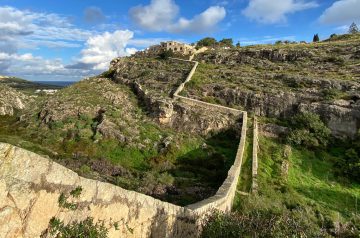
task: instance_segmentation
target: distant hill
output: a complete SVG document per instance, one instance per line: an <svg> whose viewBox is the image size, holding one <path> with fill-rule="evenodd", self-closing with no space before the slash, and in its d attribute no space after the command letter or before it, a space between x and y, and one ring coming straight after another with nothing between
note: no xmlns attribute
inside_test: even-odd
<svg viewBox="0 0 360 238"><path fill-rule="evenodd" d="M26 80L24 79L14 77L6 76L0 76L0 85L6 85L13 88L23 91L32 92L39 89L41 90L46 89L59 89L63 88L63 86L59 86L47 84L44 84Z"/></svg>

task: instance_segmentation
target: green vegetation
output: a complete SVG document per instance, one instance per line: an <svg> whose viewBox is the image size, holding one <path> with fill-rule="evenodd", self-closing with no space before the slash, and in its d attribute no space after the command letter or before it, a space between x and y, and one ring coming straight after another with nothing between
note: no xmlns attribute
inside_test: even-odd
<svg viewBox="0 0 360 238"><path fill-rule="evenodd" d="M58 201L59 207L64 208L71 210L75 210L77 209L77 205L76 203L68 202L68 199L69 197L63 193L62 192L58 199ZM78 198L80 195L81 191L80 190L80 194L77 190L74 190L70 192L73 193L75 192L74 196L73 194L70 194L74 197Z"/></svg>
<svg viewBox="0 0 360 238"><path fill-rule="evenodd" d="M64 87L60 86L52 85L42 84L18 78L8 77L10 78L4 78L0 79L0 85L6 85L16 89L24 93L28 94L33 95L34 92L39 89L39 90L48 89L61 89Z"/></svg>
<svg viewBox="0 0 360 238"><path fill-rule="evenodd" d="M330 136L331 132L321 120L317 114L309 113L300 113L288 120L291 131L287 137L287 141L291 144L298 146L304 146L308 148L315 148L320 146L325 147L327 146Z"/></svg>
<svg viewBox="0 0 360 238"><path fill-rule="evenodd" d="M22 120L17 120L20 114L10 117L0 117L0 141L10 143L51 158L85 177L101 179L128 189L135 190L164 200L183 205L198 201L214 194L223 180L235 157L237 144L232 142L237 139L234 132L224 132L206 137L161 126L153 121L148 114L147 105L141 105L146 100L140 101L125 84L117 84L108 79L93 78L75 84L60 91L47 99L39 99L22 116ZM138 82L146 89L159 91L159 83L163 89L163 79L148 80L150 76L160 69L168 72L172 66L177 68L170 78L166 77L166 87L174 88L178 82L184 80L191 66L185 63L174 63L170 60L166 61L146 59L143 63L152 65L148 67L140 66L141 70L136 70ZM77 209L69 200L69 195L63 194L59 199L59 204L63 207L69 209ZM79 189L73 192L75 196L82 191ZM167 97L171 94L168 90ZM142 73L147 71L146 76ZM105 77L107 72L101 76ZM173 76L178 74L179 78Z"/></svg>
<svg viewBox="0 0 360 238"><path fill-rule="evenodd" d="M319 35L317 34L315 34L313 38L313 42L319 42L320 40Z"/></svg>
<svg viewBox="0 0 360 238"><path fill-rule="evenodd" d="M277 213L273 211L259 210L252 210L254 211L227 214L215 213L210 216L205 224L201 237L208 238L218 238L225 237L229 238L248 237L271 237L275 238L282 237L319 237L320 235L318 231L312 229L312 225L310 221L305 218L301 213L287 212L289 213Z"/></svg>
<svg viewBox="0 0 360 238"><path fill-rule="evenodd" d="M340 142L338 145L337 149L333 149L334 153L339 156L338 157L334 164L334 168L336 175L357 183L360 183L360 130L357 136L354 140L350 141L349 140Z"/></svg>
<svg viewBox="0 0 360 238"><path fill-rule="evenodd" d="M225 38L221 40L220 39L219 44L222 46L231 47L235 46L233 44L233 39L231 38Z"/></svg>
<svg viewBox="0 0 360 238"><path fill-rule="evenodd" d="M211 37L207 37L205 38L204 38L198 41L197 44L198 47L211 47L211 46L213 47L218 43L216 39Z"/></svg>
<svg viewBox="0 0 360 238"><path fill-rule="evenodd" d="M255 237L358 237L360 233L360 220L358 202L360 195L360 183L343 183L341 177L337 176L334 170L334 163L342 158L341 148L334 147L330 150L309 150L305 148L290 147L279 140L264 137L260 137L259 172L258 178L259 186L258 194L245 197L239 195L234 206L234 212L230 214L212 214L204 228L203 237ZM341 226L336 226L338 221Z"/></svg>
<svg viewBox="0 0 360 238"><path fill-rule="evenodd" d="M60 220L56 218L51 218L48 229L43 233L42 237L48 237L45 235L51 235L51 237L59 237L68 238L68 237L75 238L104 238L108 237L108 229L104 225L104 223L100 221L95 223L93 218L89 217L84 220L79 222L75 221L71 223L66 225Z"/></svg>
<svg viewBox="0 0 360 238"><path fill-rule="evenodd" d="M165 51L164 51L159 54L159 58L163 60L166 60L170 58L170 57L174 57L174 52L171 50L167 50Z"/></svg>

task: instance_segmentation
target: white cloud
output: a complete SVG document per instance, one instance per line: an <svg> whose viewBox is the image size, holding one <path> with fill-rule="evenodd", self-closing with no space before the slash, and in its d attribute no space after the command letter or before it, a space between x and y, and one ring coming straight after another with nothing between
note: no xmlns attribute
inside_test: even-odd
<svg viewBox="0 0 360 238"><path fill-rule="evenodd" d="M360 0L340 0L335 2L327 9L324 12L320 17L320 22L330 24L350 24L353 22L360 22Z"/></svg>
<svg viewBox="0 0 360 238"><path fill-rule="evenodd" d="M218 23L224 19L226 15L226 11L224 7L214 6L207 9L207 10L196 16L193 19L189 20L184 18L180 18L177 23L174 24L170 26L170 31L175 32L195 32L199 33L208 31L213 29Z"/></svg>
<svg viewBox="0 0 360 238"><path fill-rule="evenodd" d="M81 57L77 64L69 67L72 68L76 68L77 65L80 68L90 68L94 70L107 70L109 66L110 61L114 58L124 56L128 56L136 52L136 48L127 48L129 41L133 38L134 34L132 31L127 30L121 31L119 30L112 33L106 32L104 34L91 37L87 40L85 49L81 53Z"/></svg>
<svg viewBox="0 0 360 238"><path fill-rule="evenodd" d="M90 71L76 69L70 70L65 67L60 59L45 59L28 53L24 54L18 54L19 50L34 49L43 47L54 48L77 48L82 46L84 42L91 36L95 34L95 32L80 29L71 24L68 18L55 14L42 13L25 10L21 10L11 7L0 7L0 74L16 75L33 78L43 75L46 77L64 76L79 77L90 74Z"/></svg>
<svg viewBox="0 0 360 238"><path fill-rule="evenodd" d="M134 22L144 29L152 31L161 31L167 28L172 21L177 17L179 12L179 8L173 0L151 0L150 4L146 6L139 6L135 7L130 10L130 15Z"/></svg>
<svg viewBox="0 0 360 238"><path fill-rule="evenodd" d="M266 24L285 23L287 20L287 15L293 13L304 10L316 7L319 5L314 1L292 0L283 0L279 1L269 0L250 0L249 5L242 12L245 16L252 20L262 23Z"/></svg>
<svg viewBox="0 0 360 238"><path fill-rule="evenodd" d="M36 46L51 46L60 45L60 41L62 47L78 47L78 43L73 43L84 41L97 32L95 32L76 28L70 22L68 18L56 14L40 13L26 10L22 11L12 7L0 7L0 39L3 45L7 44L21 48L29 48L26 46L29 42L32 46L36 42ZM54 43L50 44L52 40Z"/></svg>
<svg viewBox="0 0 360 238"><path fill-rule="evenodd" d="M178 18L179 12L179 8L173 0L151 0L151 4L144 6L139 6L135 7L130 10L130 16L135 23L142 28L146 30L153 31L164 31L180 33L181 32L191 32L195 33L204 32L211 30L221 21L226 17L226 11L224 7L216 6L209 7L208 9L196 16L191 19L187 19L182 17Z"/></svg>

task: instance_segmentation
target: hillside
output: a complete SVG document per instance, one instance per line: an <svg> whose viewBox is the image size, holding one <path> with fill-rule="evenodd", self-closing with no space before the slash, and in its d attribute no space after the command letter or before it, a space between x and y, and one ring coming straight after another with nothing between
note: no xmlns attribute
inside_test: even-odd
<svg viewBox="0 0 360 238"><path fill-rule="evenodd" d="M259 116L281 118L287 118L299 111L309 111L319 114L336 136L354 137L360 124L360 33L323 42L307 44L300 43L292 44L263 45L234 48L229 50L221 49L206 52L195 57L200 63L197 71L193 79L187 86L183 95L202 100L244 109L253 112Z"/></svg>
<svg viewBox="0 0 360 238"><path fill-rule="evenodd" d="M169 95L186 76L192 65L180 62L154 59L143 60L124 59L125 68L117 66L124 76L127 73L133 77L126 82L108 78L109 71L101 76L84 80L58 91L55 95L34 98L33 103L12 117L1 117L0 141L15 144L41 154L47 155L83 176L111 183L181 205L192 203L213 195L226 176L227 172L235 157L237 144L230 143L239 136L233 129L240 126L232 116L208 113L206 110L190 107L180 102L174 103ZM131 64L137 64L138 69ZM138 74L133 73L134 68ZM170 71L172 67L177 69Z"/></svg>
<svg viewBox="0 0 360 238"><path fill-rule="evenodd" d="M41 84L36 82L26 80L14 77L2 76L0 76L0 85L5 85L21 91L28 94L33 94L36 90L51 89L60 89L64 87L58 86L45 84Z"/></svg>
<svg viewBox="0 0 360 238"><path fill-rule="evenodd" d="M190 97L183 101L175 92L196 66L195 62L170 58L166 59L141 53L131 57L116 58L111 62L109 70L96 77L88 78L58 91L53 95L33 95L28 89L34 90L38 86L14 78L0 84L0 91L4 96L0 102L0 141L15 145L48 157L87 178L106 182L182 206L192 204L207 198L211 201L217 199L217 192L220 186L229 184L227 178L233 176L230 169L240 148L246 148L237 165L241 171L239 184L226 190L237 194L232 214L215 214L204 227L203 237L219 237L219 234L230 237L253 236L266 237L271 233L273 237L322 237L341 236L343 231L358 234L357 199L360 195L358 175L360 152L360 81L359 65L360 35L345 35L315 44L278 44L231 48L217 47L195 56L199 64L192 79L187 83L180 95ZM252 190L253 146L252 122L246 123L246 113L240 118L231 108L249 111L250 118L257 115L260 123L258 192ZM239 136L248 138L239 146ZM241 128L247 128L249 132L240 134ZM226 109L218 105L232 107Z"/></svg>

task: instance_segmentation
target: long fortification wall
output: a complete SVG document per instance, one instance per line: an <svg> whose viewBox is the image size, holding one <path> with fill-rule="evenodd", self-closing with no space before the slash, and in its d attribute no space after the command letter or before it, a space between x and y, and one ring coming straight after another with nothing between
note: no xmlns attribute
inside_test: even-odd
<svg viewBox="0 0 360 238"><path fill-rule="evenodd" d="M74 172L48 159L23 149L4 143L0 143L0 237L39 237L47 227L51 218L56 217L65 222L80 221L92 216L97 221L102 220L109 229L109 237L197 237L202 219L210 210L217 209L223 211L229 211L233 203L240 174L246 137L247 121L247 113L238 110L183 97L178 95L195 72L198 63L196 62L187 79L176 91L174 98L194 106L200 106L212 110L235 114L242 118L241 137L235 161L229 171L226 179L214 196L197 203L184 207L173 205L133 191L126 190L114 185L80 177ZM62 194L67 194L77 187L82 187L82 192L79 198L68 196L69 202L77 204L77 208L73 210L61 207L59 199Z"/></svg>

